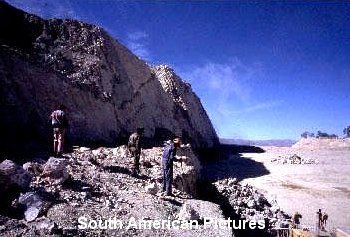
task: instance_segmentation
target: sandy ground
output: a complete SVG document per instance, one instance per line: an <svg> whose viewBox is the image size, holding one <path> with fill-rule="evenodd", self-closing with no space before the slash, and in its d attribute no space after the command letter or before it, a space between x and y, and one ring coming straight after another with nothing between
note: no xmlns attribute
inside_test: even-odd
<svg viewBox="0 0 350 237"><path fill-rule="evenodd" d="M266 194L270 199L276 199L281 208L291 215L298 211L303 215L302 224L312 227L316 227L316 212L320 209L327 212L329 218L328 225L328 229L332 229L338 227L350 227L350 148L344 148L317 150L303 150L292 148L263 147L266 153L242 153L243 158L250 159L263 164L270 174L245 179L241 182L251 184ZM294 153L304 159L314 159L318 160L319 164L282 164L272 163L270 159L282 156L292 156Z"/></svg>

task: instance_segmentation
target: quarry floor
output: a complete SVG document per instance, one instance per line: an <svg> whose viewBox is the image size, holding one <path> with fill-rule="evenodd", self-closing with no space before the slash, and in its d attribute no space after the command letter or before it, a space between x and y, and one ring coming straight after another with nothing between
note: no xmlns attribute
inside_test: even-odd
<svg viewBox="0 0 350 237"><path fill-rule="evenodd" d="M288 213L292 215L297 211L302 214L301 224L310 227L312 230L316 225L316 213L320 208L329 215L327 226L329 230L339 227L346 227L350 226L350 148L325 149L313 150L305 150L286 147L261 147L266 151L263 153L242 153L242 158L258 163L255 167L263 166L268 171L259 175L259 169L256 174L242 180L243 183L248 183L264 193L271 199L276 199L281 208ZM314 159L317 164L282 164L270 160L282 157L288 157L294 154L299 156L303 159ZM250 174L255 170L248 170Z"/></svg>

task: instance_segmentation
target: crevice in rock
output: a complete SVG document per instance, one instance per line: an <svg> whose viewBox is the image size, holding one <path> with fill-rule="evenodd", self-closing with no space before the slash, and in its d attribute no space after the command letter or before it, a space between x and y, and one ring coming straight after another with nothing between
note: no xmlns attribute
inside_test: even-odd
<svg viewBox="0 0 350 237"><path fill-rule="evenodd" d="M235 221L244 220L236 213L234 209L230 204L229 199L220 193L217 189L214 184L209 181L202 181L198 183L198 199L215 203L219 205L226 219L230 218L230 219ZM257 237L255 236L264 237L271 237L272 235L268 233L267 229L268 223L265 223L266 228L262 230L258 229L245 229L239 230L232 228L233 233L235 237Z"/></svg>

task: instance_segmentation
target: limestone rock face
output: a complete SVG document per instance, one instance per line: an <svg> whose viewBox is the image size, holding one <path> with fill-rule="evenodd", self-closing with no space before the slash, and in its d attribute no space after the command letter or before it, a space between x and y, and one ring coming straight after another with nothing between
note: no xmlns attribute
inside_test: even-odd
<svg viewBox="0 0 350 237"><path fill-rule="evenodd" d="M192 90L191 85L183 80L167 65L162 65L151 68L152 71L156 76L164 90L173 101L172 105L175 112L175 115L179 122L184 126L186 131L185 138L197 138L197 142L195 139L188 139L192 144L197 145L204 144L202 145L211 147L217 143L217 136L209 118L200 101L200 100Z"/></svg>
<svg viewBox="0 0 350 237"><path fill-rule="evenodd" d="M200 101L188 84L184 82L167 66L151 67L138 58L116 40L111 37L101 28L74 20L44 20L16 9L4 2L0 2L0 111L2 115L0 119L1 130L0 141L5 147L34 140L43 141L49 140L51 132L48 119L51 112L61 104L65 105L70 126L67 135L67 141L76 144L86 144L90 143L113 144L124 139L138 127L145 127L145 137L161 139L172 134L182 135L194 147L209 147L215 145L218 141L215 131Z"/></svg>

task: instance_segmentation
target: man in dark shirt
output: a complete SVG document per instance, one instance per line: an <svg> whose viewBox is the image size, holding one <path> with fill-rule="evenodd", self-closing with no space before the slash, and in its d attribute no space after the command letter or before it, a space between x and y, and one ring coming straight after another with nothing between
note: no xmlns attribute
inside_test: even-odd
<svg viewBox="0 0 350 237"><path fill-rule="evenodd" d="M129 137L128 146L129 151L131 155L134 159L134 163L133 174L135 176L140 173L140 169L139 168L140 165L139 160L140 162L141 146L140 139L144 132L144 128L137 128L137 131L134 133Z"/></svg>
<svg viewBox="0 0 350 237"><path fill-rule="evenodd" d="M173 141L172 143L166 145L166 146L164 150L162 158L163 178L163 192L167 192L165 194L169 196L173 196L172 192L173 172L173 162L178 160L175 157L177 149L177 148L181 146L181 139L180 137L176 137Z"/></svg>

